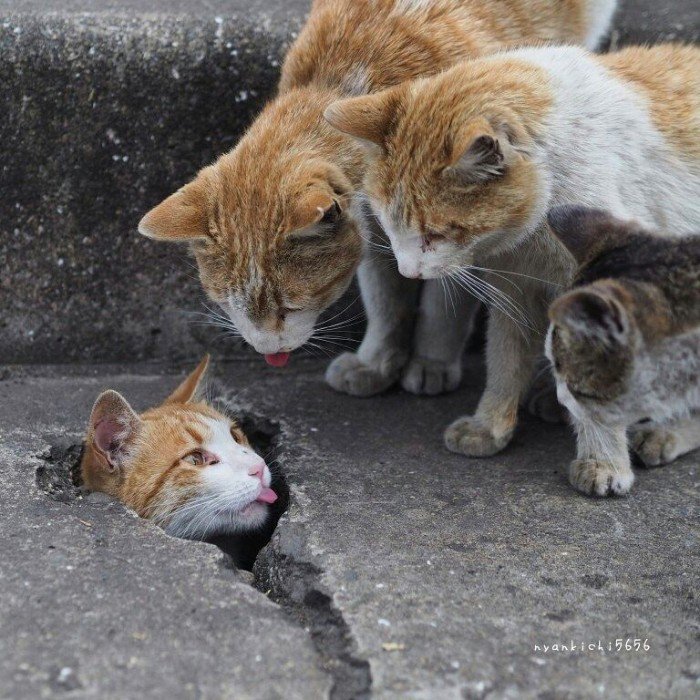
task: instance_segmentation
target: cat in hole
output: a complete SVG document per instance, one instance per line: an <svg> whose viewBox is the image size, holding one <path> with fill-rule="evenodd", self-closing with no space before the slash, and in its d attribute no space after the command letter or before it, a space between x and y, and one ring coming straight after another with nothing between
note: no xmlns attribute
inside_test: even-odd
<svg viewBox="0 0 700 700"><path fill-rule="evenodd" d="M214 543L231 556L236 567L250 569L259 550L268 540L287 502L288 491L283 476L255 452L239 423L199 398L198 391L208 366L208 355L161 405L138 415L123 396L111 389L100 394L91 412L80 470L84 487L88 490L103 492L115 497L142 517L152 520L173 536Z"/></svg>

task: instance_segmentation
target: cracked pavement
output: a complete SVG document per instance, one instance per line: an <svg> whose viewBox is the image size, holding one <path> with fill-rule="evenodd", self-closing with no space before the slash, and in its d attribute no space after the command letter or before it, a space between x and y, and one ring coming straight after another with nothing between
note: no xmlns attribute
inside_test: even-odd
<svg viewBox="0 0 700 700"><path fill-rule="evenodd" d="M0 685L0 698L156 699L403 698L580 700L591 698L691 699L700 696L699 455L660 469L640 470L629 498L592 501L573 492L564 476L575 445L568 429L526 419L512 445L496 458L468 460L443 449L442 428L476 404L483 372L471 356L464 388L449 397L418 398L396 391L368 400L339 396L323 384L323 362L295 357L290 368L275 372L231 342L222 344L183 311L202 310L199 286L181 252L135 236L136 222L148 208L233 144L274 90L284 47L301 25L309 0L0 0L0 106L6 118L0 124L0 258L13 261L0 276L0 362L0 423ZM120 389L141 409L164 397L205 350L214 350L218 390L238 404L283 423L287 448L281 457L292 491L291 507L255 567L257 589L246 575L231 570L213 546L176 540L102 496L61 500L38 487L34 473L47 446L79 442L92 402L103 387ZM700 4L695 0L622 0L610 46L666 40L699 41ZM608 651L608 643L647 639L648 651ZM575 653L551 648L574 643Z"/></svg>
<svg viewBox="0 0 700 700"><path fill-rule="evenodd" d="M322 381L323 362L295 358L290 368L278 372L255 360L216 364L217 392L282 423L287 447L283 462L292 492L292 505L255 569L272 602L221 565L217 551L207 545L175 541L102 498L57 503L35 487L36 455L55 440L78 439L94 398L102 387L116 387L141 408L165 395L178 379L158 365L10 368L2 385L2 464L3 592L0 608L3 629L0 677L13 698L52 696L61 682L76 683L75 697L125 697L147 690L149 697L350 697L481 698L696 697L698 682L698 458L692 455L662 469L640 470L633 494L625 499L594 500L580 496L566 484L565 469L574 447L568 429L525 420L513 444L499 457L470 461L443 449L440 432L451 419L476 405L482 371L476 358L469 357L465 388L449 396L422 399L397 391L367 401L334 394ZM648 652L545 652L534 645L610 642L648 638Z"/></svg>

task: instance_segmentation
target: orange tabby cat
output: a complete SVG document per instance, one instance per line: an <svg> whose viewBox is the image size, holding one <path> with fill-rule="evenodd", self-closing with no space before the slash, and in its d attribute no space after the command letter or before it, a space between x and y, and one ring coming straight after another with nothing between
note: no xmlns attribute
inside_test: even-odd
<svg viewBox="0 0 700 700"><path fill-rule="evenodd" d="M470 456L493 455L509 443L516 427L518 406L530 384L547 329L547 308L558 291L573 280L574 262L567 249L550 234L546 219L547 209L560 204L587 203L667 234L695 233L700 219L700 48L668 44L599 56L573 46L529 47L467 61L436 76L402 84L376 94L343 100L325 112L333 125L367 145L371 162L363 188L390 241L400 270L407 277L459 282L491 302L487 344L487 384L475 414L459 418L444 433L448 448Z"/></svg>
<svg viewBox="0 0 700 700"><path fill-rule="evenodd" d="M335 389L366 397L387 388L403 374L403 387L416 393L437 393L457 387L461 376L461 357L469 324L455 321L438 284L403 279L377 242L383 235L358 192L366 168L362 149L351 139L330 128L322 118L325 108L339 97L373 92L409 79L438 72L461 60L517 45L548 42L580 42L594 48L609 24L617 0L316 0L307 23L285 60L278 97L269 104L236 148L199 173L194 180L148 213L139 224L140 233L153 239L191 242L206 293L223 309L242 336L273 365L285 365L291 352L312 338L319 315L342 296L359 265L359 280L368 319L367 335L356 354L344 353L331 364L326 377ZM471 296L453 299L457 319L466 316ZM418 293L424 296L417 309Z"/></svg>
<svg viewBox="0 0 700 700"><path fill-rule="evenodd" d="M89 490L105 492L119 499L142 517L152 519L170 534L189 539L214 541L231 554L240 566L245 566L249 553L245 537L257 538L272 527L279 516L278 494L271 488L273 477L264 460L254 452L244 434L235 422L196 397L197 388L208 366L208 355L193 372L162 405L137 415L123 397L115 391L105 391L98 397L91 414L81 466L82 483ZM221 540L226 536L235 538L227 543Z"/></svg>

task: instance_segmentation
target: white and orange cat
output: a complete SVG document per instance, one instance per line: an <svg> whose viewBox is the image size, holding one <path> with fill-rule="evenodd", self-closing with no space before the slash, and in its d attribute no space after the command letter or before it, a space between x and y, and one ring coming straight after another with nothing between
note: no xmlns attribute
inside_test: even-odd
<svg viewBox="0 0 700 700"><path fill-rule="evenodd" d="M547 47L523 49L466 62L432 78L411 82L373 95L346 100L330 106L325 115L335 127L365 145L371 163L364 185L374 211L387 232L401 272L411 278L453 278L491 302L487 347L487 386L474 416L463 416L446 430L447 447L470 456L492 455L508 444L516 426L519 403L532 378L535 362L542 356L549 302L573 278L574 258L547 228L546 213L554 205L579 203L603 209L615 216L670 235L694 232L700 223L700 48L664 45L652 48L632 48L601 57L575 47Z"/></svg>
<svg viewBox="0 0 700 700"><path fill-rule="evenodd" d="M461 359L469 324L454 321L469 315L473 295L456 289L450 305L437 281L422 285L400 276L385 249L385 239L359 191L365 172L365 151L352 139L330 128L321 115L339 97L371 93L416 77L438 73L461 60L519 45L574 41L594 49L610 22L617 0L315 0L307 23L285 60L278 96L269 104L236 147L145 216L138 227L142 234L156 240L189 242L196 258L203 286L211 299L221 306L246 341L275 365L285 365L291 352L312 338L320 314L343 295L359 266L359 281L368 319L367 333L357 353L344 353L331 364L326 377L334 389L367 397L388 387L402 377L403 386L412 392L434 394L457 387L461 376Z"/></svg>
<svg viewBox="0 0 700 700"><path fill-rule="evenodd" d="M118 499L142 517L151 519L173 536L214 542L231 555L238 566L249 568L256 553L255 544L262 545L281 514L286 494L280 499L273 487L273 475L264 460L253 449L237 423L197 398L197 390L209 363L206 356L193 373L159 406L138 415L121 394L111 390L103 392L97 399L90 417L81 466L82 485L88 490L104 492Z"/></svg>

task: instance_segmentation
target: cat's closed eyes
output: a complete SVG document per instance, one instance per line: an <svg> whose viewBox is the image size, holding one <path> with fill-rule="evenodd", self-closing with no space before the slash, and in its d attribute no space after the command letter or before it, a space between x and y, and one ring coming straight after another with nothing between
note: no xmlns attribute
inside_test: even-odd
<svg viewBox="0 0 700 700"><path fill-rule="evenodd" d="M174 536L205 541L214 540L230 553L239 566L246 566L250 557L245 538L257 535L269 529L272 520L279 515L278 493L273 490L273 475L262 457L257 454L236 422L197 398L196 392L208 365L208 356L187 379L160 405L138 415L121 395L114 391L106 391L99 396L91 413L81 467L82 483L89 490L105 492L117 498L141 516L152 520Z"/></svg>
<svg viewBox="0 0 700 700"><path fill-rule="evenodd" d="M569 410L577 435L577 457L568 470L571 483L582 492L601 496L628 494L634 480L628 452L631 446L646 466L659 466L700 446L700 235L669 238L650 234L636 225L619 221L604 212L578 207L558 207L549 214L550 227L580 263L573 289L556 300L549 309L550 325L546 346L556 380L558 397Z"/></svg>

